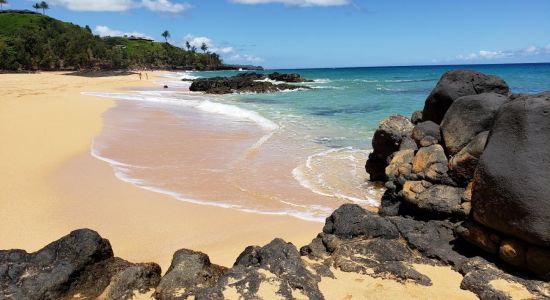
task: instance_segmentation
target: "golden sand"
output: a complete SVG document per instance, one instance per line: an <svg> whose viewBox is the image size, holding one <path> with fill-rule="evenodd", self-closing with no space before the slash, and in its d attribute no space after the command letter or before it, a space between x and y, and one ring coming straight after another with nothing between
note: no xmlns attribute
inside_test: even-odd
<svg viewBox="0 0 550 300"><path fill-rule="evenodd" d="M153 82L139 81L136 75L98 78L90 78L64 75L59 73L0 75L0 163L0 249L19 248L34 251L77 228L92 228L110 241L116 255L135 262L153 261L158 263L166 270L175 251L184 247L207 252L214 263L230 266L245 246L266 244L276 236L299 245L307 244L321 229L323 224L303 221L291 217L261 215L208 206L195 205L178 201L168 196L140 189L116 179L109 165L92 157L90 153L91 140L101 131L101 114L114 105L113 101L81 95L81 91L116 91L128 87L153 86Z"/></svg>

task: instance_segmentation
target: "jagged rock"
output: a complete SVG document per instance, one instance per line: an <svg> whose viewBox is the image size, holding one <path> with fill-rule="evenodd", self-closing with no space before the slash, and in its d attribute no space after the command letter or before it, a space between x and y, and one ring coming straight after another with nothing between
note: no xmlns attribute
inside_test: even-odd
<svg viewBox="0 0 550 300"><path fill-rule="evenodd" d="M275 92L285 90L306 89L310 89L310 87L304 86L284 84L275 84L265 81L260 81L266 78L265 75L254 73L245 73L230 77L223 77L201 78L193 80L193 82L190 87L190 91L200 91L213 94L225 94L232 93L253 92L258 93Z"/></svg>
<svg viewBox="0 0 550 300"><path fill-rule="evenodd" d="M414 140L418 146L425 147L432 145L437 144L441 142L441 134L439 125L431 121L426 121L417 124L414 128L411 136Z"/></svg>
<svg viewBox="0 0 550 300"><path fill-rule="evenodd" d="M475 71L465 70L448 71L443 75L426 100L422 115L424 121L431 121L440 124L447 111L456 99L465 96L492 92L504 95L509 94L509 89L506 83L497 76L487 75Z"/></svg>
<svg viewBox="0 0 550 300"><path fill-rule="evenodd" d="M332 253L331 259L335 267L345 272L351 272L367 274L373 277L387 278L402 281L411 280L422 285L431 285L431 279L413 269L407 262L413 260L413 252L403 243L397 240L390 240L378 238L364 240L365 239L359 239L349 242L343 243Z"/></svg>
<svg viewBox="0 0 550 300"><path fill-rule="evenodd" d="M36 252L28 253L23 250L0 250L0 298L15 299L48 299L71 298L76 295L86 298L123 299L128 299L139 293L144 293L154 288L160 279L161 268L156 264L133 264L118 258L114 258L110 244L108 240L101 238L97 232L87 229L76 230Z"/></svg>
<svg viewBox="0 0 550 300"><path fill-rule="evenodd" d="M148 263L134 264L117 257L113 257L94 264L87 267L79 274L78 279L73 282L65 298L85 298L92 299L96 298L103 299L130 299L141 294L148 294L153 291L160 281L161 275L161 270L159 265L155 263Z"/></svg>
<svg viewBox="0 0 550 300"><path fill-rule="evenodd" d="M218 281L218 284L214 287L200 290L196 295L196 299L224 299L224 292L230 289L239 295L244 299L260 299L257 294L262 284L269 284L277 288L277 296L286 299L295 299L294 294L297 293L302 294L304 298L315 299L325 299L317 287L321 277L308 270L299 253L295 246L280 239L276 239L263 247L253 246L249 246L240 255L237 259L233 267L226 272Z"/></svg>
<svg viewBox="0 0 550 300"><path fill-rule="evenodd" d="M385 169L389 162L388 158L391 154L399 149L401 142L403 138L410 135L414 126L407 118L399 115L393 115L380 122L379 127L376 131L372 140L373 152L370 154L365 167L370 176L370 180L375 181L386 181Z"/></svg>
<svg viewBox="0 0 550 300"><path fill-rule="evenodd" d="M475 169L476 169L479 159L483 152L486 144L489 133L489 131L485 131L480 133L474 138L461 150L449 160L449 169L448 174L457 182L462 185L465 185L473 179Z"/></svg>
<svg viewBox="0 0 550 300"><path fill-rule="evenodd" d="M302 77L298 74L294 73L287 74L283 74L276 72L275 72L268 75L268 78L272 80L278 81L295 83L304 82L313 82L313 80L309 80Z"/></svg>
<svg viewBox="0 0 550 300"><path fill-rule="evenodd" d="M156 299L186 299L195 295L199 289L213 287L227 268L213 264L212 265L207 254L186 249L180 249L174 255L171 264L169 268L157 287L154 295Z"/></svg>
<svg viewBox="0 0 550 300"><path fill-rule="evenodd" d="M501 237L490 230L470 221L466 221L456 228L456 233L465 240L472 244L473 244L485 251L492 254L497 254L499 250L501 241Z"/></svg>
<svg viewBox="0 0 550 300"><path fill-rule="evenodd" d="M439 184L433 185L426 181L406 181L403 187L403 195L404 201L418 211L419 217L428 216L432 219L448 218L453 217L462 218L467 217L461 205L461 199L465 189Z"/></svg>
<svg viewBox="0 0 550 300"><path fill-rule="evenodd" d="M472 197L472 207L474 219L484 225L535 245L550 247L550 202L548 196L550 192L550 185L547 180L550 176L550 103L550 92L541 94L519 97L503 105L498 113L485 149L479 161L474 178L474 185Z"/></svg>
<svg viewBox="0 0 550 300"><path fill-rule="evenodd" d="M411 116L411 122L416 125L422 121L422 111L415 111Z"/></svg>
<svg viewBox="0 0 550 300"><path fill-rule="evenodd" d="M401 150L394 153L392 159L389 164L386 168L385 171L388 181L395 182L400 183L398 184L403 185L406 181L411 179L412 163L414 156L414 150Z"/></svg>
<svg viewBox="0 0 550 300"><path fill-rule="evenodd" d="M333 234L341 238L351 238L361 236L372 238L379 237L387 239L394 239L399 236L397 230L393 224L384 218L376 214L366 210L357 205L351 204L345 204L336 209L327 219L322 231L326 234Z"/></svg>
<svg viewBox="0 0 550 300"><path fill-rule="evenodd" d="M453 155L459 152L464 147L477 135L481 132L491 130L497 110L509 99L506 96L495 93L484 93L476 95L466 96L455 100L446 113L441 123L441 130L446 149L449 154Z"/></svg>
<svg viewBox="0 0 550 300"><path fill-rule="evenodd" d="M388 218L398 229L403 238L407 241L409 247L421 253L424 257L440 261L446 264L455 265L463 262L467 258L454 250L456 238L454 232L455 224L449 221L441 220L437 220L421 221L410 218L406 218L401 216L393 216Z"/></svg>
<svg viewBox="0 0 550 300"><path fill-rule="evenodd" d="M420 148L416 154L412 166L412 172L418 175L420 179L424 178L434 183L444 183L449 184L451 181L447 174L448 168L448 163L447 158L441 145L438 144Z"/></svg>
<svg viewBox="0 0 550 300"><path fill-rule="evenodd" d="M473 257L466 260L461 264L457 265L457 270L464 275L460 288L471 291L477 295L481 300L506 299L512 299L508 294L496 288L492 283L496 280L504 281L515 285L514 289L522 288L531 294L530 299L546 299L550 298L550 283L537 280L524 274L511 274L511 270L501 268L481 257Z"/></svg>

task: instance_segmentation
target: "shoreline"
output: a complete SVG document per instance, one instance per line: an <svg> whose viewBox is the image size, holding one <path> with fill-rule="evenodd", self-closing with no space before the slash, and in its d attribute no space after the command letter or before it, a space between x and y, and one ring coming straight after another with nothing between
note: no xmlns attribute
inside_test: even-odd
<svg viewBox="0 0 550 300"><path fill-rule="evenodd" d="M33 252L75 228L90 227L110 240L117 254L132 261L156 261L166 270L176 249L191 248L208 253L213 262L229 266L243 249L250 244L265 244L277 235L300 246L309 242L322 225L285 216L266 216L207 206L184 203L165 195L143 190L117 179L108 164L90 156L91 139L99 134L102 126L102 114L116 104L112 100L80 95L84 91L119 91L132 87L153 86L154 76L150 79L150 84L130 76L90 78L63 75L59 72L51 73L2 75L5 84L0 91L9 96L2 103L2 139L6 139L1 154L3 178L9 178L2 183L0 249L18 248ZM29 82L33 82L32 88L20 89ZM41 138L36 138L37 131L43 133Z"/></svg>

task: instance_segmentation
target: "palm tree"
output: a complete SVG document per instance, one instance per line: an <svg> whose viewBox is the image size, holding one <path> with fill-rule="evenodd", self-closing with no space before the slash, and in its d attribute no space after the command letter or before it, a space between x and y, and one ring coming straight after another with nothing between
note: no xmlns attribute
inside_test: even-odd
<svg viewBox="0 0 550 300"><path fill-rule="evenodd" d="M8 3L8 1L6 0L0 0L0 10L4 9L3 8L3 5Z"/></svg>
<svg viewBox="0 0 550 300"><path fill-rule="evenodd" d="M43 11L44 16L45 14L45 10L49 9L49 6L47 2L43 1L41 1L39 5L40 5L40 7Z"/></svg>
<svg viewBox="0 0 550 300"><path fill-rule="evenodd" d="M40 3L34 3L32 7L37 11L41 8Z"/></svg>
<svg viewBox="0 0 550 300"><path fill-rule="evenodd" d="M166 44L167 42L168 44L167 39L171 36L168 30L166 30L162 33L162 37L164 37L166 42Z"/></svg>
<svg viewBox="0 0 550 300"><path fill-rule="evenodd" d="M192 46L191 48L191 52L195 53L197 50L196 46Z"/></svg>
<svg viewBox="0 0 550 300"><path fill-rule="evenodd" d="M189 41L186 41L185 45L187 49L187 51L190 51L191 45Z"/></svg>
<svg viewBox="0 0 550 300"><path fill-rule="evenodd" d="M205 54L208 49L208 45L207 47L206 43L203 42L201 46L201 49Z"/></svg>

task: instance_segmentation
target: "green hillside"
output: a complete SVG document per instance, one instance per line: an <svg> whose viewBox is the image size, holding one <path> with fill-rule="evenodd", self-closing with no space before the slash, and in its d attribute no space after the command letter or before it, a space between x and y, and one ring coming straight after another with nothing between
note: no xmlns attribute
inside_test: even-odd
<svg viewBox="0 0 550 300"><path fill-rule="evenodd" d="M110 37L102 38L98 36L94 36L88 26L84 28L73 24L64 22L40 14L2 13L0 17L0 70L67 70L96 68L100 69L151 68L158 68L215 69L223 65L217 53L198 53L194 51L186 51L181 48L165 43L121 37Z"/></svg>

